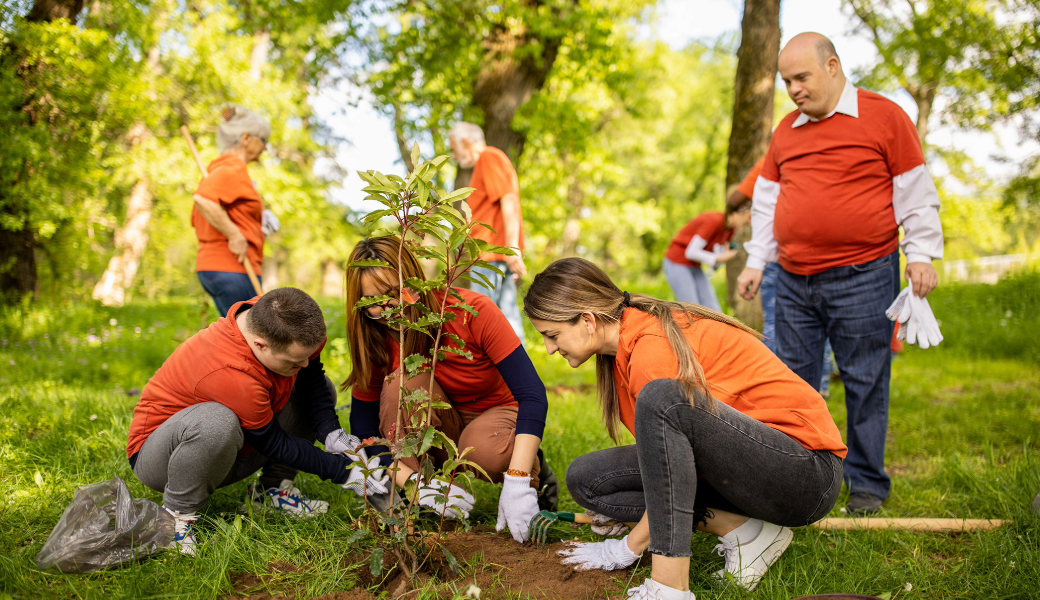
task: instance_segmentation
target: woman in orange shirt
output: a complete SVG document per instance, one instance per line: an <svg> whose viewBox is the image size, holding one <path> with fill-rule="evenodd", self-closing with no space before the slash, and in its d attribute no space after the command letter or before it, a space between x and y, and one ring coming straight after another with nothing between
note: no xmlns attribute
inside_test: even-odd
<svg viewBox="0 0 1040 600"><path fill-rule="evenodd" d="M541 509L555 503L555 480L539 449L548 406L545 388L510 323L490 298L464 288L417 293L405 289L431 312L438 313L446 299L448 320L441 339L444 355L437 359L433 395L449 402L452 408L434 409L433 425L458 444L459 449L475 448L467 457L481 467L494 483L504 483L499 505L498 531L508 526L513 537L521 543L527 539L529 520ZM416 354L430 357L433 339L420 332L392 330L382 314L399 306L399 273L405 279L426 279L418 262L407 247L398 261L399 236L361 240L350 256L350 261L381 260L389 267L348 268L346 277L347 337L353 368L342 389L351 388L350 432L362 439L376 436L394 439L401 382L399 371L399 348L403 344L405 357ZM474 498L462 489L449 491L449 516L466 519ZM402 460L395 481L400 487L420 469L415 458ZM429 373L419 375L403 383L407 389L430 388ZM383 297L385 301L360 310L353 309L359 299ZM423 314L414 305L406 309L407 318L416 320ZM373 468L386 448L371 450ZM457 306L461 300L476 310L474 315ZM381 465L388 466L391 457L383 455ZM447 458L431 451L435 462ZM354 492L364 495L361 486L354 486Z"/></svg>
<svg viewBox="0 0 1040 600"><path fill-rule="evenodd" d="M265 149L271 134L271 127L263 117L243 107L230 105L222 113L217 132L218 146L222 154L208 165L208 176L201 181L195 193L191 220L199 242L196 265L197 276L206 292L210 294L222 318L233 304L253 298L256 294L246 274L244 263L248 259L257 275L261 274L264 236L278 230L278 221L270 211L265 209L247 170L247 163L257 162Z"/></svg>
<svg viewBox="0 0 1040 600"><path fill-rule="evenodd" d="M630 566L648 547L653 556L652 576L628 595L639 598L690 599L689 566L692 530L697 529L720 536L718 551L726 557L726 569L741 586L751 590L792 540L791 527L808 525L829 513L841 489L842 460L847 450L821 396L759 342L757 333L735 320L698 305L665 301L619 290L602 270L582 258L559 259L535 277L525 297L525 312L542 336L549 354L559 352L573 368L596 356L598 388L607 428L615 440L619 420L635 437L636 445L611 448L581 456L568 467L567 484L575 502L607 519L639 523L626 538L578 544L560 554L580 569L615 569Z"/></svg>

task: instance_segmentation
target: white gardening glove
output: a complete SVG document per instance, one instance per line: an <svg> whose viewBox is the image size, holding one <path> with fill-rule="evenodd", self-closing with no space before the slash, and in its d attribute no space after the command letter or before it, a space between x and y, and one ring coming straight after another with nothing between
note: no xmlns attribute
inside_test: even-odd
<svg viewBox="0 0 1040 600"><path fill-rule="evenodd" d="M445 518L460 520L468 519L469 513L473 508L475 501L474 497L464 489L460 487L441 480L435 479L425 484L419 484L418 474L413 474L411 479L421 486L419 492L418 502L420 506L426 507L443 514Z"/></svg>
<svg viewBox="0 0 1040 600"><path fill-rule="evenodd" d="M326 451L330 453L343 454L358 464L353 467L346 483L341 486L345 489L352 491L363 498L367 488L368 496L375 494L385 494L389 490L386 486L388 478L377 457L368 458L364 448L359 448L361 441L358 437L347 433L341 428L328 433L325 442ZM367 465L367 469L372 470L366 481L366 477L362 469L361 464Z"/></svg>
<svg viewBox="0 0 1040 600"><path fill-rule="evenodd" d="M600 542L580 542L574 541L568 542L569 548L559 551L558 555L564 557L563 564L576 565L575 570L583 571L592 570L616 570L626 568L637 562L641 555L634 554L629 548L627 542L628 535L620 539L610 539Z"/></svg>
<svg viewBox="0 0 1040 600"><path fill-rule="evenodd" d="M280 222L276 215L270 209L264 209L262 213L262 231L266 237L267 236L274 234L280 229Z"/></svg>
<svg viewBox="0 0 1040 600"><path fill-rule="evenodd" d="M507 526L514 540L522 544L529 538L530 521L539 511L537 493L530 485L531 477L516 477L506 474L504 479L498 507L498 518L495 531L500 532Z"/></svg>
<svg viewBox="0 0 1040 600"><path fill-rule="evenodd" d="M342 485L343 489L353 492L363 498L373 496L387 494L389 490L387 486L389 482L389 476L381 465L378 457L367 458L364 449L357 449L357 453L360 462L365 464L370 472L367 478L360 465L356 465L352 468L347 481Z"/></svg>
<svg viewBox="0 0 1040 600"><path fill-rule="evenodd" d="M907 342L911 344L916 343L922 350L938 345L943 339L937 322L926 298L919 298L912 294L909 299L911 307L911 316L909 330L907 334Z"/></svg>
<svg viewBox="0 0 1040 600"><path fill-rule="evenodd" d="M325 447L327 452L337 454L350 454L355 452L362 441L356 436L346 433L344 429L340 428L333 431L328 434L324 442Z"/></svg>
<svg viewBox="0 0 1040 600"><path fill-rule="evenodd" d="M886 311L886 315L889 320L894 322L898 322L905 325L911 314L911 307L908 298L912 290L912 281L910 284L900 292L895 300Z"/></svg>
<svg viewBox="0 0 1040 600"><path fill-rule="evenodd" d="M587 509L584 514L593 518L593 524L589 527L593 532L606 537L612 537L628 533L631 529L622 522L616 521L606 516Z"/></svg>

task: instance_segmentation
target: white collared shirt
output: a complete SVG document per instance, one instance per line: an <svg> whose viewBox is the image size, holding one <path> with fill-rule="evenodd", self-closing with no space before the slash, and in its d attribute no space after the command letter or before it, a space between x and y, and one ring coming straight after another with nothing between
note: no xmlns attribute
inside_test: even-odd
<svg viewBox="0 0 1040 600"><path fill-rule="evenodd" d="M937 191L926 165L923 164L893 178L893 206L896 223L903 227L904 235L900 245L908 262L928 262L943 258L944 247L942 228L938 213L940 203ZM767 263L778 261L778 245L774 236L773 225L776 206L781 190L781 183L767 180L760 176L756 182L752 199L752 239L744 245L748 253L746 267L763 270ZM838 113L859 119L859 104L858 89L847 80L837 104L829 114L819 119L801 112L791 125L792 129L827 119Z"/></svg>

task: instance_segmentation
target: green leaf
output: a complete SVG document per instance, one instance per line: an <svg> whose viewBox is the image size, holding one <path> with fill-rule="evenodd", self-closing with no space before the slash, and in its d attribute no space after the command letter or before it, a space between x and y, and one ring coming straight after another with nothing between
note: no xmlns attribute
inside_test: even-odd
<svg viewBox="0 0 1040 600"><path fill-rule="evenodd" d="M236 515L235 519L233 523L234 528L237 532L241 532L243 523L242 515Z"/></svg>
<svg viewBox="0 0 1040 600"><path fill-rule="evenodd" d="M414 142L411 151L411 161L412 165L418 165L420 158L420 150L417 142Z"/></svg>
<svg viewBox="0 0 1040 600"><path fill-rule="evenodd" d="M434 440L434 436L435 428L431 426L427 428L423 437L418 453L420 455L425 455L430 449Z"/></svg>
<svg viewBox="0 0 1040 600"><path fill-rule="evenodd" d="M389 296L379 296L375 297L368 297L360 299L354 306L354 310L361 310L371 306L383 304L393 299Z"/></svg>
<svg viewBox="0 0 1040 600"><path fill-rule="evenodd" d="M447 561L448 565L452 572L457 574L459 571L458 561L454 556L443 544L439 544L442 553Z"/></svg>
<svg viewBox="0 0 1040 600"><path fill-rule="evenodd" d="M476 191L475 188L465 187L456 190L441 198L440 201L445 204L449 204L455 201L462 200L469 197L472 192Z"/></svg>
<svg viewBox="0 0 1040 600"><path fill-rule="evenodd" d="M347 537L346 544L347 546L351 546L359 541L371 533L366 529L361 529L354 531L351 535Z"/></svg>
<svg viewBox="0 0 1040 600"><path fill-rule="evenodd" d="M375 549L370 557L369 566L371 574L375 577L381 577L383 569L383 561L384 549L380 547Z"/></svg>

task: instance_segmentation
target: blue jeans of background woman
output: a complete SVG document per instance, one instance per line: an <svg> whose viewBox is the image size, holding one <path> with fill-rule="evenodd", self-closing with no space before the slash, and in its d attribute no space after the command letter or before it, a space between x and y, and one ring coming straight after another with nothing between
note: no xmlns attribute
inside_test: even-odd
<svg viewBox="0 0 1040 600"><path fill-rule="evenodd" d="M650 382L641 391L636 404L636 445L605 449L578 457L569 466L566 477L569 492L579 505L616 520L631 522L640 520L645 510L649 516L652 553L667 556L690 556L691 535L709 508L739 514L790 527L806 526L820 519L831 510L841 490L842 460L830 451L809 451L792 438L720 402L718 415L704 408L704 395L697 396L697 408L692 407L676 381L664 379Z"/></svg>
<svg viewBox="0 0 1040 600"><path fill-rule="evenodd" d="M665 258L663 262L664 273L677 301L700 305L713 310L721 312L721 308L713 286L701 267L693 267L677 264Z"/></svg>
<svg viewBox="0 0 1040 600"><path fill-rule="evenodd" d="M226 316L231 306L238 302L252 299L257 295L246 273L211 271L200 271L196 273L204 290L212 297L217 310L221 317ZM262 278L258 276L258 280L262 283Z"/></svg>

